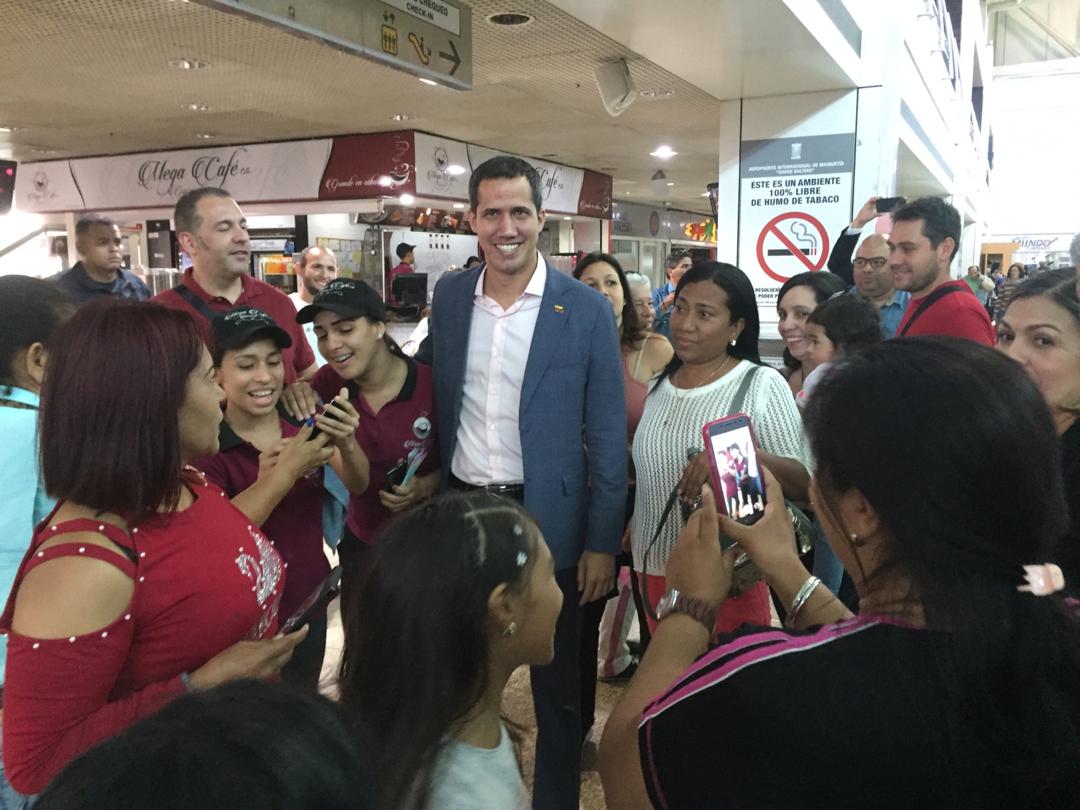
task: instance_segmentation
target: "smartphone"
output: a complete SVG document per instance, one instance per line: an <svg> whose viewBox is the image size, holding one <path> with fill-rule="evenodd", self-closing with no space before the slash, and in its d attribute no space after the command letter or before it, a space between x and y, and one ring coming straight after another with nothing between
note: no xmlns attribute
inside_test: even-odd
<svg viewBox="0 0 1080 810"><path fill-rule="evenodd" d="M402 459L387 472L384 487L384 491L392 493L395 486L402 485L409 466L408 459Z"/></svg>
<svg viewBox="0 0 1080 810"><path fill-rule="evenodd" d="M719 511L743 524L749 525L755 523L763 516L766 501L764 479L757 458L756 442L749 417L743 413L706 423L702 431L711 473L712 485Z"/></svg>
<svg viewBox="0 0 1080 810"><path fill-rule="evenodd" d="M314 421L314 417L310 421L314 428L308 438L308 442L319 436L323 431ZM329 413L324 409L322 414L329 418L336 418L333 413ZM336 397L334 400L330 400L332 405L336 400Z"/></svg>
<svg viewBox="0 0 1080 810"><path fill-rule="evenodd" d="M334 567L329 574L317 588L310 594L293 614L279 628L281 633L286 634L296 631L316 617L337 594L340 589L343 568L339 565Z"/></svg>
<svg viewBox="0 0 1080 810"><path fill-rule="evenodd" d="M881 198L876 201L876 210L878 214L888 213L905 204L907 199L903 197L892 197L888 198Z"/></svg>

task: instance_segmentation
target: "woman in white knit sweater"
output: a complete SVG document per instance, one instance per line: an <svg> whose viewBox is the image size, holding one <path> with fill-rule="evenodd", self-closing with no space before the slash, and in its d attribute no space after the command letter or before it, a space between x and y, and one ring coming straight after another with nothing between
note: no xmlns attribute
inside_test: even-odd
<svg viewBox="0 0 1080 810"><path fill-rule="evenodd" d="M697 265L685 274L676 290L671 320L671 340L676 355L646 399L644 412L633 442L633 458L638 477L632 532L633 564L653 607L665 592L663 576L666 562L682 524L679 509L670 514L655 543L651 543L671 491L678 484L682 501L695 501L709 473L701 436L703 424L732 414L735 397L747 374L751 375L740 412L748 414L759 446L759 460L779 478L790 498L803 498L809 478L810 454L798 412L786 382L777 370L761 365L758 346L759 318L752 284L743 272L731 264L711 262ZM730 597L722 607L716 629L727 632L745 623L768 624L771 615L766 584L758 583L737 597ZM688 463L690 449L696 454Z"/></svg>

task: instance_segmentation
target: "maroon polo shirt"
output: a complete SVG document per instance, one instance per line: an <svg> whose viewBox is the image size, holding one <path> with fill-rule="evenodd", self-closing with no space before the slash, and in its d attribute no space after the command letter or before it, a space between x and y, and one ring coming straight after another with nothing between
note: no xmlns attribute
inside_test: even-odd
<svg viewBox="0 0 1080 810"><path fill-rule="evenodd" d="M382 505L377 493L385 487L387 472L415 447L425 447L428 454L416 475L425 475L438 468L438 443L434 424L435 410L431 367L406 359L408 367L406 380L396 398L384 405L378 414L373 413L355 383L348 383L329 366L323 366L312 379L312 386L324 402L329 402L344 386L349 389L351 403L360 416L360 424L354 436L370 463L370 484L363 494L350 494L346 526L363 543L373 543L378 530L394 514ZM431 427L423 439L417 433L423 433L421 420L426 420Z"/></svg>
<svg viewBox="0 0 1080 810"><path fill-rule="evenodd" d="M323 470L319 468L299 479L262 525L263 532L273 543L286 565L286 579L279 610L281 622L291 616L304 600L319 586L331 569L323 552L322 521L323 487ZM191 465L203 472L208 480L222 489L231 500L256 482L259 470L259 452L254 446L237 435L223 419L219 432L219 453L194 460ZM300 429L281 419L282 438L294 436Z"/></svg>
<svg viewBox="0 0 1080 810"><path fill-rule="evenodd" d="M254 307L266 313L289 334L292 340L292 346L283 350L286 385L295 382L303 372L316 362L314 354L300 324L296 323L296 307L286 295L274 287L247 274L241 276L242 291L235 304L220 296L213 296L205 290L194 280L190 267L182 276L181 285L189 290L213 312L217 314L242 306ZM173 309L185 311L191 315L205 344L212 350L212 332L210 322L205 315L181 296L174 288L160 293L151 299Z"/></svg>

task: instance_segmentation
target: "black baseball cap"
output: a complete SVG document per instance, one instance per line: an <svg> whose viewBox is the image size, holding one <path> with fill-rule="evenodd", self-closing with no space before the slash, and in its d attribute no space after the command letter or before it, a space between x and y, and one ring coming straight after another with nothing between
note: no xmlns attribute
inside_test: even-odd
<svg viewBox="0 0 1080 810"><path fill-rule="evenodd" d="M311 304L304 307L297 313L296 321L302 324L312 322L319 310L327 310L351 319L367 317L380 322L385 321L386 315L385 305L378 293L369 285L360 280L348 278L340 278L332 281L315 295Z"/></svg>
<svg viewBox="0 0 1080 810"><path fill-rule="evenodd" d="M396 247L396 254L399 259L403 259L407 255L415 249L416 245L412 245L403 242Z"/></svg>
<svg viewBox="0 0 1080 810"><path fill-rule="evenodd" d="M274 341L279 348L287 348L293 345L289 334L274 321L267 313L252 307L240 307L217 315L212 319L212 331L215 357L219 358L224 351L243 347L251 343L253 339L262 336L268 337Z"/></svg>

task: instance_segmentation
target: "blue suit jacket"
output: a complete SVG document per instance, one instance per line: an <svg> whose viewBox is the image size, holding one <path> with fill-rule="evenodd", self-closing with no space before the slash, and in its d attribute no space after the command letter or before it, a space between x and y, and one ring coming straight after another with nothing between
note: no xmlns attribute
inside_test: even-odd
<svg viewBox="0 0 1080 810"><path fill-rule="evenodd" d="M535 517L554 556L557 571L575 566L584 550L618 554L624 524L627 493L627 441L622 359L612 307L604 297L550 265L522 385L519 424L523 458L526 508ZM460 418L475 287L482 268L443 276L436 288L432 304L429 338L416 357L433 364L436 403L444 488L449 478Z"/></svg>

